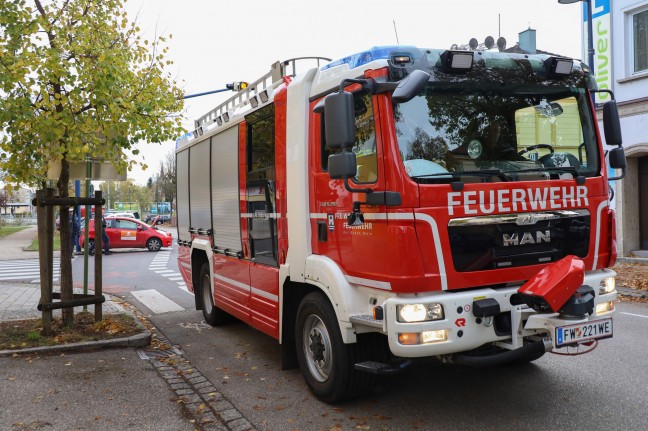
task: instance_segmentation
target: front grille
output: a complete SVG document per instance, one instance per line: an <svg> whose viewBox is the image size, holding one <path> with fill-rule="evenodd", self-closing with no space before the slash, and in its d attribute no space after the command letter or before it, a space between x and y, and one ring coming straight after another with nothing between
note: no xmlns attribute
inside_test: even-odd
<svg viewBox="0 0 648 431"><path fill-rule="evenodd" d="M450 222L448 228L454 266L457 272L466 272L524 266L552 262L569 255L575 255L582 258L586 257L589 247L590 215L588 210L565 210L533 213L514 214L455 219Z"/></svg>

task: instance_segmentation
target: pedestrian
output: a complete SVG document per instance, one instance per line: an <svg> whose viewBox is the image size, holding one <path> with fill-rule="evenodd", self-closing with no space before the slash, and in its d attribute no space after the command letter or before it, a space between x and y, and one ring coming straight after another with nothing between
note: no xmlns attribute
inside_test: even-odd
<svg viewBox="0 0 648 431"><path fill-rule="evenodd" d="M77 214L77 209L76 205L70 215L71 237L71 242L72 254L74 254L76 248L78 248L78 240L80 229Z"/></svg>
<svg viewBox="0 0 648 431"><path fill-rule="evenodd" d="M109 238L106 231L106 222L105 218L102 217L102 237L103 253L107 255L111 254L110 249L110 243ZM91 256L92 255L94 254L94 240L91 244L89 252Z"/></svg>

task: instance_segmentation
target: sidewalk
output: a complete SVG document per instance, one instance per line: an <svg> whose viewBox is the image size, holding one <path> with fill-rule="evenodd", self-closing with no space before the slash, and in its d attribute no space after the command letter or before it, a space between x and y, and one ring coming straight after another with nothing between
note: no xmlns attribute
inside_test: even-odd
<svg viewBox="0 0 648 431"><path fill-rule="evenodd" d="M2 238L0 238L0 260L30 259L39 257L38 252L25 250L31 243L33 239L37 237L37 228L34 224L27 227L27 228L15 233ZM57 256L61 253L58 251L54 251L54 256Z"/></svg>
<svg viewBox="0 0 648 431"><path fill-rule="evenodd" d="M217 431L250 431L255 427L219 392L218 388L204 377L176 346L155 328L150 331L142 326L143 332L133 337L73 344L62 347L45 347L0 353L0 429L23 431L41 429L60 431L90 429L98 431L135 430L187 431L192 430ZM9 282L0 282L0 321L41 318L41 314L36 307L40 298L40 286L36 284ZM22 250L37 234L34 226L0 240L0 260L37 258L39 254ZM106 301L103 305L104 314L131 312L110 295L105 295ZM54 310L54 316L60 316L60 310ZM89 305L87 310L94 312L94 306ZM155 343L149 344L152 336Z"/></svg>

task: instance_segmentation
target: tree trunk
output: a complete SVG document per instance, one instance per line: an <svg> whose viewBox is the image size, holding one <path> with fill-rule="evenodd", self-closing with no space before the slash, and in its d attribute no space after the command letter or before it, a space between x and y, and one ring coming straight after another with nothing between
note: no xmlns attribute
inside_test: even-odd
<svg viewBox="0 0 648 431"><path fill-rule="evenodd" d="M68 205L60 207L60 238L61 242L60 277L60 281L61 301L73 300L73 281L71 260L72 254L70 216L70 209ZM65 198L69 198L69 172L70 174L69 162L64 158L61 162L61 173L57 185L60 197ZM62 318L64 326L72 326L74 319L74 308L62 308Z"/></svg>

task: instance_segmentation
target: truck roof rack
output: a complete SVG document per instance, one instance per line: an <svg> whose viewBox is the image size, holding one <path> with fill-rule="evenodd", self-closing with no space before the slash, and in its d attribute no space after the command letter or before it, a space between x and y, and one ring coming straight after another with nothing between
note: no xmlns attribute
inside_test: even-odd
<svg viewBox="0 0 648 431"><path fill-rule="evenodd" d="M278 61L272 64L269 72L247 86L247 88L241 90L236 94L194 121L196 132L203 126L216 122L220 125L224 121L229 121L229 112L246 105L258 106L259 102L264 103L269 99L269 95L268 91L273 89L280 85L284 76L289 76L293 77L297 74L296 65L299 61L301 65L306 60L311 62L315 61L319 69L321 63L333 61L331 59L323 57L298 57L282 61Z"/></svg>

